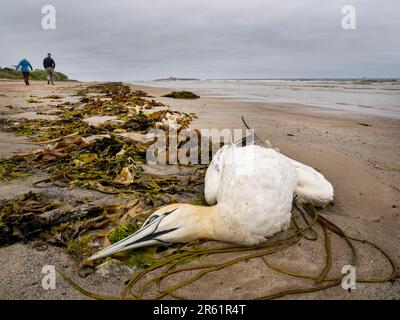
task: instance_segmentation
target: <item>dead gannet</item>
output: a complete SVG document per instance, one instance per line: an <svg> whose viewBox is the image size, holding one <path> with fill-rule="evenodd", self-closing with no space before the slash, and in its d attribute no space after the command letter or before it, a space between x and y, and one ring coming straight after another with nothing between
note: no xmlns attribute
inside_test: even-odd
<svg viewBox="0 0 400 320"><path fill-rule="evenodd" d="M199 239L216 240L250 246L259 244L275 234L288 228L290 224L292 204L294 195L302 202L310 202L323 206L333 200L333 189L331 185L322 175L312 168L304 165L285 156L273 149L254 145L239 147L234 144L223 146L215 155L206 173L205 182L205 197L210 206L198 206L187 204L172 204L161 208L151 215L137 232L109 247L102 250L88 259L92 260L105 257L121 251L147 246L187 242Z"/></svg>

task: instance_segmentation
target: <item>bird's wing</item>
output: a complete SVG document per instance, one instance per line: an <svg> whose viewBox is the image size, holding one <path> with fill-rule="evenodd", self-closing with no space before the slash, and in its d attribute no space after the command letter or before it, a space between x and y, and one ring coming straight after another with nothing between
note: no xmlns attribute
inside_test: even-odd
<svg viewBox="0 0 400 320"><path fill-rule="evenodd" d="M297 182L297 173L291 162L273 149L268 149L255 145L225 151L229 153L234 152L233 161L225 160L225 165L218 192L217 200L218 212L227 230L238 237L243 237L247 234L251 236L246 244L251 245L259 243L267 237L287 228L290 223L291 211L294 192ZM241 242L245 244L247 240Z"/></svg>
<svg viewBox="0 0 400 320"><path fill-rule="evenodd" d="M295 168L299 177L297 186L295 192L300 203L311 203L320 207L324 207L332 201L334 197L334 190L330 182L321 174L317 171L311 167L303 164L288 157L282 154L283 156L291 161ZM268 148L274 148L268 140L265 142L261 139L254 133L255 140L259 142L263 147ZM242 120L247 129L250 129L249 125L246 122L242 116Z"/></svg>
<svg viewBox="0 0 400 320"><path fill-rule="evenodd" d="M333 200L334 196L334 190L332 184L320 173L316 170L311 167L289 158L288 158L294 166L298 175L298 181L295 193L300 203L311 203L317 206L324 207L329 204Z"/></svg>
<svg viewBox="0 0 400 320"><path fill-rule="evenodd" d="M253 144L254 140L252 136L246 136L246 137L236 142L225 145L218 150L214 156L207 170L205 178L205 199L209 205L215 205L217 202L217 195L219 188L221 179L223 172L226 159L226 154L233 148L235 148Z"/></svg>
<svg viewBox="0 0 400 320"><path fill-rule="evenodd" d="M214 156L207 170L205 177L205 187L204 192L206 201L210 205L215 205L217 202L217 194L220 186L221 178L223 173L224 161L224 154L230 147L230 145L225 145L218 150Z"/></svg>

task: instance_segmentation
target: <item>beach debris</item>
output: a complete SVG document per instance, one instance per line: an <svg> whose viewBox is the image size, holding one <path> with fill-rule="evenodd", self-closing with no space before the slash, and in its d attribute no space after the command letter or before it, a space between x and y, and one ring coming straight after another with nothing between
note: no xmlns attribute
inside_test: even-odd
<svg viewBox="0 0 400 320"><path fill-rule="evenodd" d="M8 159L0 158L0 182L5 181L12 181L10 180L25 178L31 175L28 168L24 167L20 167L13 159Z"/></svg>
<svg viewBox="0 0 400 320"><path fill-rule="evenodd" d="M7 200L0 201L0 245L7 245L20 241L30 241L64 247L71 256L81 263L78 273L84 277L95 272L106 277L133 273L124 292L124 297L135 298L146 297L147 289L156 284L158 289L155 298L171 297L180 298L179 289L192 284L206 274L252 259L261 259L268 268L284 275L304 279L307 283L302 287L269 294L259 298L268 299L281 297L295 293L314 292L340 285L343 276L326 277L331 268L332 255L329 237L336 236L342 238L349 246L354 259L345 262L355 264L355 254L354 241L374 246L369 242L351 237L308 205L294 209L291 229L260 247L237 247L198 242L164 248L152 247L119 254L112 259L100 261L99 266L85 259L92 254L131 234L140 228L149 215L162 205L178 202L206 205L202 190L206 167L177 164L150 165L145 162L146 150L155 140L145 138L148 131L159 126L164 129L176 123L182 125L177 130L186 130L194 116L167 110L158 110L145 115L144 109L156 107L160 104L147 99L147 94L128 89L120 83L108 83L87 87L80 92L81 101L77 103L66 102L57 107L57 114L62 121L39 121L33 120L1 121L1 128L28 136L46 146L5 160L0 165L12 166L2 171L8 176L14 171L30 169L41 170L49 174L49 178L34 185L92 189L109 194L106 203L84 199L59 199L46 192L30 193ZM294 245L319 239L324 235L326 261L317 275L299 274L273 265L268 258L275 253L282 252ZM95 128L84 122L85 117L104 116L115 116L124 123L109 123L100 128ZM224 255L214 263L199 263L204 256L235 253L236 257L232 259ZM356 279L363 282L384 282L394 279L393 272L378 279ZM182 274L182 279L165 287L163 281L173 274ZM83 293L92 297L99 297L81 288L66 277L67 281ZM385 257L397 273L391 258L375 246ZM315 285L310 284L310 280L315 280Z"/></svg>
<svg viewBox="0 0 400 320"><path fill-rule="evenodd" d="M192 198L201 195L204 181L205 167L175 164L160 165L156 168L146 164L146 152L148 147L155 142L156 137L146 133L150 130L158 127L157 123L162 123L165 130L172 126L177 130L186 130L195 115L176 112L168 109L145 113L143 109L163 105L152 100L147 100L148 95L141 91L133 91L127 86L118 83L90 86L80 92L81 102L77 103L66 102L57 106L57 120L29 119L2 121L2 130L26 136L43 147L0 161L1 176L7 179L21 175L11 173L24 173L26 169L44 171L49 176L45 179L35 182L34 186L42 188L55 187L84 188L108 194L118 200L118 205L113 203L105 205L85 201L81 203L70 203L68 207L58 205L63 202L48 196L44 193L29 193L1 203L1 228L0 237L2 245L7 245L21 240L63 246L70 255L81 261L99 249L127 236L139 227L154 209L178 201L190 203ZM146 249L120 257L129 266L146 266L155 261L156 251ZM83 264L78 273L83 276L94 272L94 267ZM93 118L106 120L98 126L92 122ZM10 213L15 206L22 210ZM126 207L120 206L128 202ZM32 203L36 209L32 211Z"/></svg>
<svg viewBox="0 0 400 320"><path fill-rule="evenodd" d="M136 174L135 171L137 169L135 165L129 165L125 167L124 167L119 175L118 174L114 180L114 182L117 184L126 185L124 186L130 185L134 182L134 178Z"/></svg>
<svg viewBox="0 0 400 320"><path fill-rule="evenodd" d="M357 124L363 126L368 127L373 126L367 123L359 123Z"/></svg>
<svg viewBox="0 0 400 320"><path fill-rule="evenodd" d="M61 205L59 202L55 202L49 201L43 198L38 194L30 192L21 197L0 203L0 244L12 243L19 240L23 240L38 234L45 228L48 228L52 225L40 218L40 215L57 208Z"/></svg>
<svg viewBox="0 0 400 320"><path fill-rule="evenodd" d="M130 255L127 261L126 261L128 266L133 267L136 269L141 268L149 267L158 261L160 257L157 253L157 248L155 247L150 247L146 248L142 248L141 250L135 250L135 252L132 250L132 254L133 252L135 253Z"/></svg>
<svg viewBox="0 0 400 320"><path fill-rule="evenodd" d="M165 97L179 99L198 99L201 97L191 92L187 91L174 91L168 94L162 96Z"/></svg>
<svg viewBox="0 0 400 320"><path fill-rule="evenodd" d="M89 231L103 229L110 226L113 227L117 225L118 219L124 214L124 206L120 203L99 205L95 203L83 203L77 199L71 200L66 205L61 198L60 200L48 194L31 192L0 203L0 219L3 231L0 238L0 244L11 244L18 241L42 240L51 244L67 246L69 252L77 256L82 256L97 250L99 245L93 246L92 251L89 250L85 252L83 249L93 238L92 234L85 236ZM3 230L9 231L8 233Z"/></svg>
<svg viewBox="0 0 400 320"><path fill-rule="evenodd" d="M39 103L39 101L34 98L30 98L25 101L30 104L36 103Z"/></svg>
<svg viewBox="0 0 400 320"><path fill-rule="evenodd" d="M86 259L101 248L106 247L123 239L138 230L153 210L143 210L150 207L141 200L137 199L124 203L99 204L82 200L74 199L67 206L61 199L57 200L50 194L29 192L23 195L0 203L0 246L9 245L19 241L32 241L38 247L48 244L65 247L66 251L80 263L78 273L82 278L95 272L110 275L116 273L108 269L113 266L108 264L97 268L95 264L86 262ZM118 268L130 272L137 269L149 266L167 254L164 252L160 253L157 248L153 247L120 254L115 256L118 260Z"/></svg>
<svg viewBox="0 0 400 320"><path fill-rule="evenodd" d="M369 277L357 278L357 282L364 283L382 283L394 281L399 275L399 271L391 257L375 244L366 240L353 237L344 232L341 228L317 212L313 205L304 205L300 206L296 204L293 209L291 225L287 232L282 233L260 245L255 247L244 247L228 245L212 245L203 241L176 248L168 249L146 268L133 273L121 295L113 298L132 299L161 299L169 296L175 299L186 299L190 298L181 294L180 289L191 285L207 274L230 267L241 262L247 262L253 259L261 259L267 269L276 273L283 275L285 284L291 278L297 281L302 280L304 284L294 288L290 286L277 292L266 292L255 298L263 300L275 299L296 294L306 294L340 286L343 280L344 275L332 270L333 253L331 243L334 237L341 239L346 243L351 254L350 260L351 264L361 268L360 263L357 259L357 249L356 244L369 246L381 254L386 260L388 271L384 274L380 271L378 276L370 275ZM325 261L316 274L307 274L294 271L289 267L274 264L273 255L287 252L294 246L310 242L314 243L323 237ZM89 292L64 274L62 275L64 279L80 292L89 297L96 299L104 298L97 294ZM219 257L214 259L215 263L198 263L201 259L211 255ZM165 281L173 275L178 275L174 281ZM229 253L236 253L235 257L231 258Z"/></svg>
<svg viewBox="0 0 400 320"><path fill-rule="evenodd" d="M359 279L359 281L373 283L391 281L397 273L396 267L390 257L375 245L363 239L358 239L347 235L337 226L318 213L311 204L296 204L293 209L292 224L288 231L280 234L276 237L257 247L239 247L235 246L221 247L210 247L205 243L195 248L191 244L187 247L175 248L168 250L164 257L149 263L149 267L134 274L126 286L122 298L140 299L145 297L146 289L157 284L157 294L151 298L159 299L168 296L175 298L181 298L178 290L195 282L205 274L231 266L242 261L249 261L250 259L261 258L265 265L273 271L307 281L315 279L315 286L309 286L272 293L259 298L264 299L270 299L282 297L295 293L301 293L314 292L340 285L343 275L328 278L327 276L332 267L331 235L335 235L345 240L353 254L353 259L351 263L355 265L356 250L352 242L368 244L382 253L387 259L392 269L391 273L378 279ZM299 244L303 241L317 241L323 234L326 259L318 275L302 275L273 265L267 258L275 253L284 251L295 245ZM232 260L226 260L211 264L199 265L198 263L180 268L180 263L188 263L201 257L221 253L242 253L241 257L236 257ZM166 287L159 284L172 274L182 273L183 280ZM200 270L190 278L184 277L183 272ZM192 201L200 203L205 200L200 197L192 197ZM99 297L90 293L81 288L80 291L92 297ZM142 164L141 168L148 169L146 164ZM131 226L131 230L136 230L136 226ZM111 241L103 246L106 247L110 245ZM75 283L74 288L80 288ZM152 272L158 269L157 274ZM124 233L126 227L121 229Z"/></svg>
<svg viewBox="0 0 400 320"><path fill-rule="evenodd" d="M10 121L7 126L3 126L1 130L8 132L13 132L21 136L26 136L35 142L46 140L61 138L73 134L78 135L83 137L92 135L102 133L102 129L96 129L90 126L90 125L79 119L72 118L72 119L51 120L43 119L20 119L14 121Z"/></svg>
<svg viewBox="0 0 400 320"><path fill-rule="evenodd" d="M95 269L95 273L107 278L124 275L129 274L131 274L137 270L135 268L131 268L126 264L116 259L109 259L104 262L96 267Z"/></svg>
<svg viewBox="0 0 400 320"><path fill-rule="evenodd" d="M104 127L108 125L112 125L114 123L120 122L119 123L124 122L121 120L117 120L119 119L115 116L91 116L93 117L85 118L83 121L89 124L91 127L96 128L100 128Z"/></svg>
<svg viewBox="0 0 400 320"><path fill-rule="evenodd" d="M110 244L113 244L125 238L139 229L139 225L136 223L131 222L133 221L129 221L125 223L118 226L112 230L107 234L107 239L109 240Z"/></svg>
<svg viewBox="0 0 400 320"><path fill-rule="evenodd" d="M131 140L139 142L146 144L154 143L156 139L156 138L157 137L146 134L144 134L136 132L126 132L126 130L124 129L117 129L113 131L113 132L115 136L120 137Z"/></svg>
<svg viewBox="0 0 400 320"><path fill-rule="evenodd" d="M139 228L149 214L145 211L130 217L127 222L121 224L120 220L127 208L121 203L98 205L94 203L82 203L78 201L65 207L63 202L54 200L46 194L29 192L23 195L7 201L3 201L0 205L0 245L8 245L20 241L35 241L42 244L51 244L65 247L68 253L80 261L82 261L101 248L106 238L112 244L127 236ZM155 260L146 254L151 251L142 251L137 253L138 265L146 265L145 261ZM123 256L129 265L134 266L132 255Z"/></svg>
<svg viewBox="0 0 400 320"><path fill-rule="evenodd" d="M100 108L93 108L93 104L87 103L82 106L76 107L68 104L66 108L55 114L61 119L54 120L42 119L22 119L10 121L2 121L1 130L29 137L33 141L39 141L59 138L73 134L83 137L108 133L118 130L123 130L126 132L147 133L149 130L161 127L167 128L171 126L179 130L187 128L189 124L195 116L194 114L188 114L164 110L157 111L145 114L141 111L137 112L123 105L111 105L105 109L102 103ZM64 108L62 105L57 108Z"/></svg>
<svg viewBox="0 0 400 320"><path fill-rule="evenodd" d="M41 98L42 99L59 100L61 100L65 97L56 94L52 94L54 95L51 95Z"/></svg>

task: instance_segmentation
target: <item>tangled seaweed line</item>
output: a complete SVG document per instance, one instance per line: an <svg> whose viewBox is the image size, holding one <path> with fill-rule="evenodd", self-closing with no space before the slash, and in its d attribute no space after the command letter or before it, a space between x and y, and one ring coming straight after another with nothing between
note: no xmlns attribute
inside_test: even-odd
<svg viewBox="0 0 400 320"><path fill-rule="evenodd" d="M344 276L336 277L327 277L332 265L331 233L335 234L345 241L351 252L351 265L356 266L357 262L357 252L352 242L357 242L370 245L382 254L390 264L391 268L390 274L381 278L356 278L357 283L381 283L392 281L397 275L397 268L391 257L382 249L372 242L347 235L341 228L318 213L314 206L307 204L301 208L295 203L295 207L302 217L305 226L300 228L298 222L292 217L293 224L291 228L294 232L283 239L273 240L256 247L231 246L227 247L206 249L189 249L165 258L142 271L134 274L126 285L121 297L102 296L88 291L74 282L63 273L59 271L63 278L82 294L95 299L113 299L134 300L143 299L143 292L151 284L156 282L159 292L153 299L160 299L169 295L176 299L186 299L185 297L177 296L174 292L179 289L189 285L198 280L205 275L228 267L249 259L261 258L266 266L277 273L306 280L315 280L316 286L312 287L303 287L279 292L254 298L258 300L275 299L290 295L310 293L319 291L340 285ZM296 244L303 238L309 241L318 241L317 232L313 229L318 224L322 229L324 238L325 258L325 264L317 276L298 273L274 266L265 258L289 248ZM226 253L246 253L250 251L254 252L219 264L206 264L176 268L179 262L188 259L194 259L206 255ZM195 270L200 271L190 279L163 290L160 289L162 280L174 274ZM147 280L135 291L141 279L152 272L160 268L164 268L161 273Z"/></svg>

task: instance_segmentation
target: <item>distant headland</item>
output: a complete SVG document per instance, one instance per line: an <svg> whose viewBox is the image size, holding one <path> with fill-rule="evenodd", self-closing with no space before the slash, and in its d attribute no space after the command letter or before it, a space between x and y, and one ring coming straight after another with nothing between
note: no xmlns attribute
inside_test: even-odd
<svg viewBox="0 0 400 320"><path fill-rule="evenodd" d="M171 77L167 77L169 78L156 79L152 81L156 81L159 82L166 81L201 81L201 79L191 78L185 78Z"/></svg>

